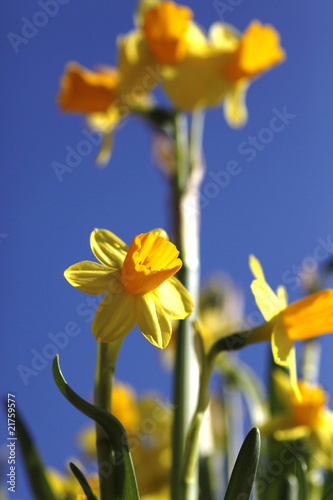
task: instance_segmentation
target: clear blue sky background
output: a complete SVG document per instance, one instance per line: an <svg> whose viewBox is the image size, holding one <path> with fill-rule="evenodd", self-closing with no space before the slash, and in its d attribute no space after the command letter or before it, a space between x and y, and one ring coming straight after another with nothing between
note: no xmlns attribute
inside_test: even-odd
<svg viewBox="0 0 333 500"><path fill-rule="evenodd" d="M87 399L92 393L96 346L87 316L78 315L77 308L89 308L86 295L72 288L63 277L64 268L81 260L93 260L89 245L90 231L96 227L109 229L129 243L134 235L156 227L169 228L169 199L165 180L150 160L151 132L137 120L132 119L118 132L112 162L103 170L96 168L94 161L97 147L60 183L51 166L53 161L65 162L66 147L76 148L83 137L84 122L79 116L62 116L57 109L55 98L63 68L68 60L75 60L90 68L99 63L114 64L116 35L131 30L135 2L87 1L68 0L27 43L18 44L16 54L7 36L11 32L21 36L25 16L30 22L41 8L37 1L4 2L1 23L2 82L1 103L2 172L1 193L0 256L2 294L1 301L1 397L13 392L47 463L62 469L66 458L75 454L74 434L87 420L66 402L54 384L51 373L51 361L35 376L28 377L26 386L17 370L19 365L31 366L34 348L39 354L50 341L48 334L61 332L70 321L76 323L80 331L60 353L63 371L74 389ZM253 253L261 259L269 282L274 287L284 281L292 301L301 296L301 290L295 286L297 270L305 256L313 257L321 237L329 248L333 240L333 165L332 161L333 95L332 37L333 5L325 0L299 2L263 0L241 0L223 18L243 31L254 17L279 29L288 58L286 62L253 84L248 93L249 122L240 132L229 129L219 108L207 113L204 141L208 174L203 185L203 196L210 172L224 171L228 160L238 160L242 171L206 205L202 214L202 279L221 268L229 273L245 294L247 314L256 309L249 288L251 277L248 267L248 254ZM133 383L140 394L150 387L170 396L170 375L160 368L158 353L136 329L126 338L117 369L117 378ZM285 108L296 117L251 161L237 150L240 144L268 127L275 109L281 111ZM186 3L192 7L197 21L206 28L220 18L214 3L196 0ZM321 381L328 390L333 391L331 364L333 336L326 336L323 340ZM265 373L268 346L262 345L247 349L242 356L262 377ZM17 473L17 499L29 499L24 473L21 466ZM0 422L6 438L6 422L2 412Z"/></svg>

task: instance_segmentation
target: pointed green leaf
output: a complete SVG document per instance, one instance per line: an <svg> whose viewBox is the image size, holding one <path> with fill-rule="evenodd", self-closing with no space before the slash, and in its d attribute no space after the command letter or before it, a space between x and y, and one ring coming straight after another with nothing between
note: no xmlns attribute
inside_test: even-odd
<svg viewBox="0 0 333 500"><path fill-rule="evenodd" d="M260 453L260 433L258 428L254 427L248 434L245 439L239 453L230 478L224 500L233 500L237 499L244 500L249 500L250 498L257 469Z"/></svg>
<svg viewBox="0 0 333 500"><path fill-rule="evenodd" d="M53 362L53 376L58 387L62 393L70 403L83 413L97 422L104 428L112 445L116 459L113 465L116 481L116 496L111 500L139 500L138 490L126 433L125 429L119 421L111 414L87 402L74 392L67 383L62 374L59 363L59 356L57 355Z"/></svg>
<svg viewBox="0 0 333 500"><path fill-rule="evenodd" d="M22 419L19 412L16 409L16 428L18 441L21 448L23 458L32 491L33 491L35 500L58 500L49 483L44 465L37 449L29 433L29 432ZM6 410L7 408L7 400L6 403Z"/></svg>
<svg viewBox="0 0 333 500"><path fill-rule="evenodd" d="M97 500L97 498L93 493L87 480L81 470L73 463L71 461L69 465L71 470L81 486L83 491L86 496L87 500Z"/></svg>

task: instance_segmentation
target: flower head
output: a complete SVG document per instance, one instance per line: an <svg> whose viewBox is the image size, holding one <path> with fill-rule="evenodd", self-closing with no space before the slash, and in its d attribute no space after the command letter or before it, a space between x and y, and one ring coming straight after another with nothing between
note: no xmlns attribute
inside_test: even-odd
<svg viewBox="0 0 333 500"><path fill-rule="evenodd" d="M286 292L283 286L279 286L276 295L267 283L261 266L259 262L254 256L250 256L250 267L255 279L251 284L251 288L258 306L266 321L272 322L272 332L271 339L274 361L281 366L288 367L290 372L292 387L300 399L299 389L297 384L296 371L296 362L294 340L303 340L315 337L333 331L333 290L324 290L313 294L307 297L288 305Z"/></svg>
<svg viewBox="0 0 333 500"><path fill-rule="evenodd" d="M314 458L323 466L329 469L333 470L333 412L328 409L328 395L319 384L312 384L301 379L298 383L298 394L291 388L286 374L280 370L274 370L273 375L273 382L275 386L275 391L284 409L284 411L272 417L267 423L262 426L261 431L265 434L273 434L275 439L286 441L307 438L314 448Z"/></svg>
<svg viewBox="0 0 333 500"><path fill-rule="evenodd" d="M285 54L279 43L279 34L271 25L263 25L258 21L253 21L243 35L229 25L222 23L214 23L210 28L207 40L203 35L199 38L201 43L192 44L186 55L178 65L165 71L163 85L166 92L176 107L182 110L192 110L202 107L211 107L223 103L226 121L232 126L238 127L244 124L247 118L247 110L245 104L246 91L252 80L285 59Z"/></svg>
<svg viewBox="0 0 333 500"><path fill-rule="evenodd" d="M114 68L104 68L98 71L90 71L76 63L72 62L67 65L61 81L61 89L58 98L59 107L63 111L68 112L88 114L98 112L105 112L116 98L116 90L119 78L118 71Z"/></svg>
<svg viewBox="0 0 333 500"><path fill-rule="evenodd" d="M174 64L180 61L185 57L186 51L186 36L190 26L190 21L192 17L192 12L189 8L175 4L169 1L159 2L152 8L148 10L145 15L142 28L148 45L151 51L161 63L170 64Z"/></svg>
<svg viewBox="0 0 333 500"><path fill-rule="evenodd" d="M178 257L179 252L173 244L163 237L160 230L136 236L128 249L125 243L112 233L106 230L93 230L90 240L92 251L101 264L88 261L84 261L74 265L67 269L64 274L69 283L86 293L97 295L106 293L96 311L92 326L92 330L96 339L103 342L111 342L122 338L129 333L136 324L147 339L156 346L163 348L169 343L172 331L170 319L183 319L191 314L193 307L192 299L182 284L173 276L181 267L181 261Z"/></svg>

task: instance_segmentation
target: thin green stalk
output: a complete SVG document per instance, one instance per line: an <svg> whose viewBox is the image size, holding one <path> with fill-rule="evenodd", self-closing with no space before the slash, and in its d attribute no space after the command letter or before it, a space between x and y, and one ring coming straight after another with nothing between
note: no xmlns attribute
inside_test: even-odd
<svg viewBox="0 0 333 500"><path fill-rule="evenodd" d="M191 490L195 480L197 464L198 464L199 449L200 441L199 443L200 432L205 413L207 409L209 400L209 382L212 368L213 367L206 362L201 372L200 381L199 396L196 408L187 437L184 458L181 487L181 494L180 498L183 500L189 500L191 497Z"/></svg>
<svg viewBox="0 0 333 500"><path fill-rule="evenodd" d="M179 250L183 263L179 278L192 296L194 304L194 312L191 317L179 322L176 350L174 392L174 405L175 409L173 433L173 456L171 485L173 500L183 500L180 490L182 466L183 462L186 437L194 411L197 400L198 386L198 367L194 348L192 323L198 307L200 262L199 257L199 226L200 216L198 208L199 189L202 176L197 173L202 169L201 146L201 138L198 134L199 128L195 123L200 117L192 120L192 129L190 147L188 137L186 116L178 113L175 120L177 170L173 185L174 227L176 235L176 244ZM188 500L195 500L197 496L197 487L194 481ZM193 133L193 127L197 127L197 132Z"/></svg>
<svg viewBox="0 0 333 500"><path fill-rule="evenodd" d="M122 344L123 339L115 342L109 343L98 342L97 349L97 353L95 377L95 382L94 401L96 406L111 413L111 395L117 357ZM110 492L114 491L114 478L112 474L112 452L109 440L103 428L98 424L96 424L96 442L100 484L100 500L108 500L110 497Z"/></svg>

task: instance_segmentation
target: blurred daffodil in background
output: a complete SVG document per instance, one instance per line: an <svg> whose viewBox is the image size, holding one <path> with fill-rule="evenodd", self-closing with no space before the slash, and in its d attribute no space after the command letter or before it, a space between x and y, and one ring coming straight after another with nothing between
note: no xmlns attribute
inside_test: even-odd
<svg viewBox="0 0 333 500"><path fill-rule="evenodd" d="M324 290L310 295L298 301L288 305L286 291L283 286L279 286L275 294L267 283L260 263L254 256L250 256L250 268L255 278L251 285L251 289L260 310L266 321L270 323L272 327L271 342L274 362L289 369L292 386L297 397L302 399L297 382L296 359L294 341L309 339L333 331L333 290Z"/></svg>

